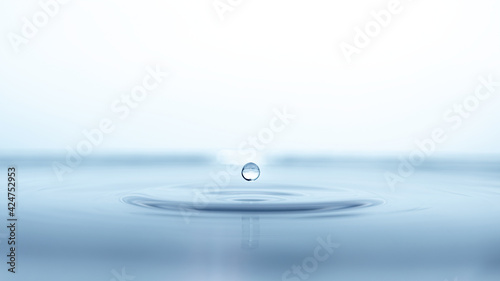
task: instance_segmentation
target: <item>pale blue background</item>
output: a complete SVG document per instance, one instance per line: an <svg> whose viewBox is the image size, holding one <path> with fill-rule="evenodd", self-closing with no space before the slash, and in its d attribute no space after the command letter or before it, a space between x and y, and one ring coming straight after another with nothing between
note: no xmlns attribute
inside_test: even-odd
<svg viewBox="0 0 500 281"><path fill-rule="evenodd" d="M11 32L20 33L22 16L30 18L39 10L38 1L3 1L0 5L0 116L0 152L29 152L41 150L63 154L66 146L73 146L82 139L81 130L97 127L98 120L112 115L109 104L143 80L146 66L159 64L172 73L171 77L110 135L94 153L115 152L216 152L221 149L237 149L238 144L267 125L274 109L286 105L298 117L267 149L273 152L335 153L404 152L413 149L414 139L428 136L433 128L443 124L442 115L451 105L474 91L478 75L496 74L500 81L500 10L497 1L402 1L403 11L348 65L338 45L343 41L351 43L355 26L364 26L371 18L370 11L385 8L388 1L244 1L221 22L210 1L75 1L62 5L59 13L16 54L6 36ZM470 119L438 151L453 153L500 153L498 127L500 98L496 96L483 103Z"/></svg>

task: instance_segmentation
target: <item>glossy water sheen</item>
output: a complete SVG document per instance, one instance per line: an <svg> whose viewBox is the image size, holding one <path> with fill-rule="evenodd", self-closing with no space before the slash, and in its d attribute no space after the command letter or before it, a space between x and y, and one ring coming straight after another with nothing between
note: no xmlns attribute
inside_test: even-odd
<svg viewBox="0 0 500 281"><path fill-rule="evenodd" d="M88 163L77 168L60 183L54 175L49 160L36 163L17 163L19 179L18 273L14 279L6 272L5 262L0 273L1 280L120 280L114 274L123 270L137 281L184 280L283 280L283 274L313 256L320 240L330 239L340 246L307 275L307 280L402 280L427 281L461 280L500 281L500 166L498 162L436 161L419 168L416 173L393 191L386 184L383 175L386 170L395 170L397 162L382 161L362 162L308 162L286 161L264 167L267 176L250 184L242 180L239 172L225 177L226 166L215 167L207 163L179 163L107 159ZM6 228L1 228L0 233L2 257L4 262ZM303 280L291 275L284 275L289 280ZM7 215L3 206L1 216Z"/></svg>
<svg viewBox="0 0 500 281"><path fill-rule="evenodd" d="M260 170L258 166L254 163L251 162L244 165L241 172L243 178L248 181L255 181L260 175Z"/></svg>

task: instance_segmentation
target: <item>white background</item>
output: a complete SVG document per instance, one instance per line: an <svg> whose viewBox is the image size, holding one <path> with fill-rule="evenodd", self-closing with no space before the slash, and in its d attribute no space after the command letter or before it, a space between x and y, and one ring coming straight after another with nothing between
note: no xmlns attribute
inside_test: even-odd
<svg viewBox="0 0 500 281"><path fill-rule="evenodd" d="M244 0L220 20L211 0L173 1L87 1L72 0L61 6L58 13L16 52L9 39L10 33L21 34L23 16L30 19L41 9L38 1L2 1L0 5L0 112L0 151L64 151L66 146L74 146L83 138L81 130L96 128L102 118L109 117L116 121L116 129L96 151L103 152L143 152L216 151L220 149L236 149L241 142L266 127L273 114L273 109L286 106L297 118L267 146L269 151L379 153L412 150L415 139L427 138L435 127L444 126L443 115L454 103L460 102L479 85L478 76L491 74L500 81L500 6L498 1L401 1L402 12L392 17L390 24L348 63L339 46L342 41L352 45L356 27L363 28L372 18L370 12L385 9L389 1L286 1ZM459 153L499 153L500 88L497 95L484 102L458 130L449 133L449 139L439 147L440 151ZM125 120L118 120L109 105L142 81L146 67L158 64L172 75Z"/></svg>

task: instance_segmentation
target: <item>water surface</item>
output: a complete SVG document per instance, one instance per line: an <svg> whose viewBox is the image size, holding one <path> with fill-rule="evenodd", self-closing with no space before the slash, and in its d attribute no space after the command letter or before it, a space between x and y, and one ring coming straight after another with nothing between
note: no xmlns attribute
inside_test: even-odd
<svg viewBox="0 0 500 281"><path fill-rule="evenodd" d="M5 266L0 274L4 280L121 280L115 275L125 273L123 280L177 280L435 280L500 280L500 161L443 160L430 162L420 168L402 184L391 190L386 183L383 174L397 166L397 161L381 160L372 161L340 159L336 161L284 159L259 166L262 173L256 182L248 182L242 179L239 171L225 175L227 167L206 161L142 161L107 159L89 161L65 176L63 183L58 181L52 170L50 159L37 161L18 161L20 188L18 194L18 270L14 279ZM329 256L321 262L315 258L315 249L328 239L337 245L331 253L324 249L319 252ZM6 244L6 230L1 230L0 235L3 260ZM293 266L301 266L302 274L293 274Z"/></svg>

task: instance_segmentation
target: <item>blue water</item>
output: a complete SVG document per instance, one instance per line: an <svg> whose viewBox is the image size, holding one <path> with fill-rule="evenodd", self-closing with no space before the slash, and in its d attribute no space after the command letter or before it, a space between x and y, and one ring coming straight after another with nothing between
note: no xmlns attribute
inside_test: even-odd
<svg viewBox="0 0 500 281"><path fill-rule="evenodd" d="M1 280L146 280L150 281L163 280L383 280L423 281L464 280L500 281L500 161L489 159L443 159L430 161L419 167L406 181L391 189L384 178L384 172L397 170L398 161L390 159L310 159L284 158L262 164L260 178L252 183L242 180L240 167L225 174L228 167L197 158L186 161L169 158L108 158L88 160L58 181L51 167L52 159L33 160L12 158L1 164L15 163L18 169L19 190L18 195L17 261L16 274L7 273L6 256L6 227L0 230L2 265L0 272ZM7 204L1 208L2 218L7 216Z"/></svg>

